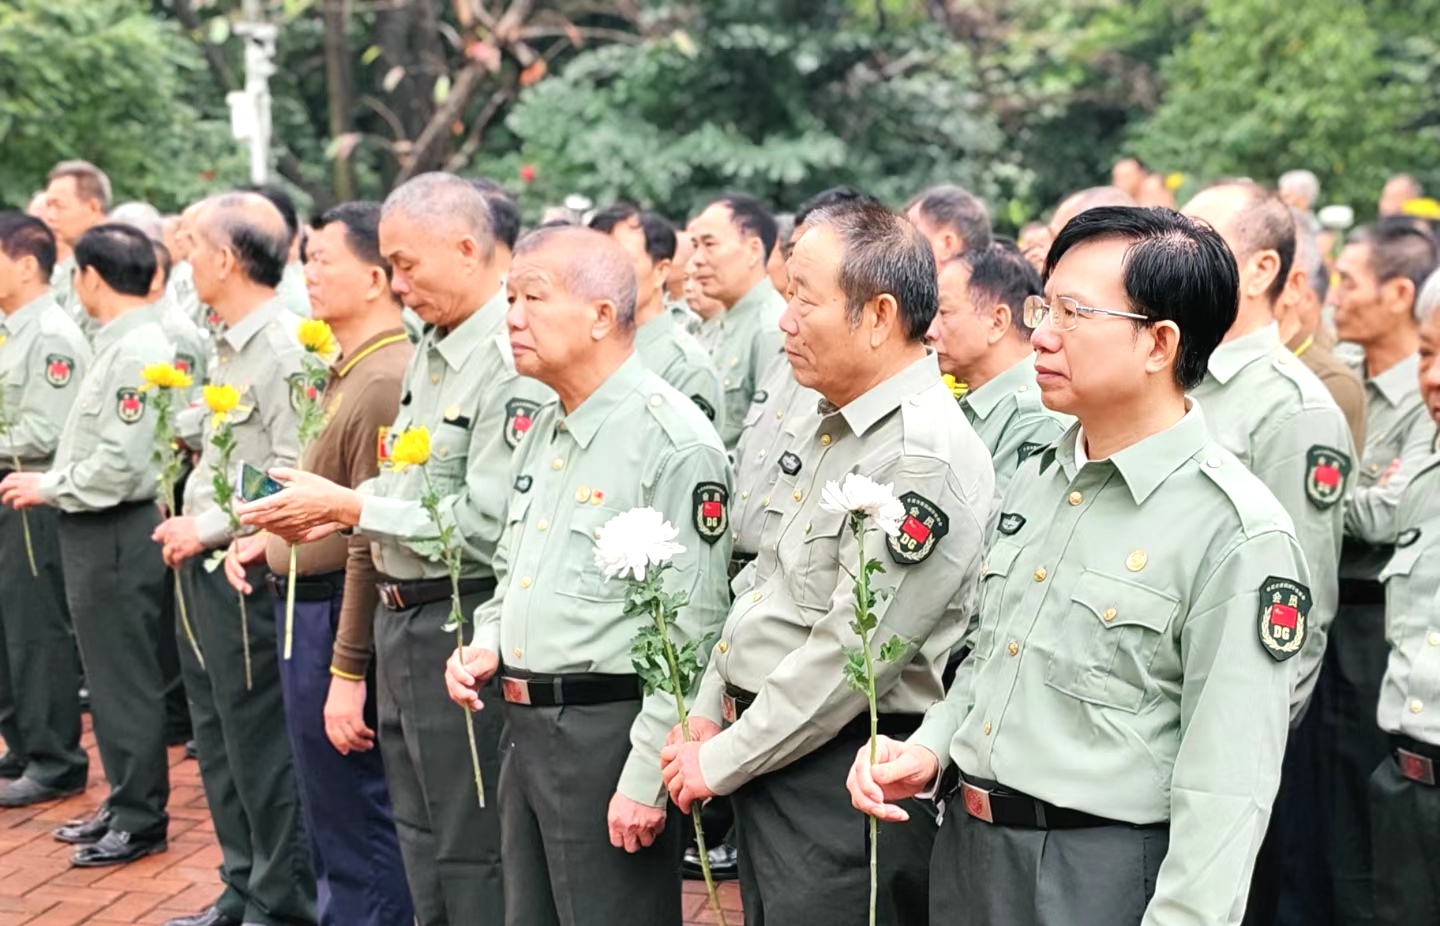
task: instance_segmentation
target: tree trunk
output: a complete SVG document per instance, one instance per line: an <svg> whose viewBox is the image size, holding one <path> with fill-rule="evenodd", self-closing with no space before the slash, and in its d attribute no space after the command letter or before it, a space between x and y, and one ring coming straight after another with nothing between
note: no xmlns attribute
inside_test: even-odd
<svg viewBox="0 0 1440 926"><path fill-rule="evenodd" d="M323 7L324 31L324 50L327 90L329 137L336 147L332 163L332 185L335 198L340 202L355 199L355 177L350 155L353 146L342 141L353 131L354 91L348 30L351 13L351 0L324 0Z"/></svg>

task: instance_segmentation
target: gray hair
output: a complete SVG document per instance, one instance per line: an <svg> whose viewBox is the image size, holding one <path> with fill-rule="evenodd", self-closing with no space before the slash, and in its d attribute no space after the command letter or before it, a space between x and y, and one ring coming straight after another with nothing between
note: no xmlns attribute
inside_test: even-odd
<svg viewBox="0 0 1440 926"><path fill-rule="evenodd" d="M634 329L638 287L633 260L611 236L587 227L571 225L553 225L534 230L520 238L513 253L515 260L555 246L565 246L564 258L559 264L559 274L566 291L583 301L608 300L615 305L618 325L623 332L632 333Z"/></svg>
<svg viewBox="0 0 1440 926"><path fill-rule="evenodd" d="M289 228L279 210L270 200L259 194L248 192L218 194L206 200L203 216L202 233L215 247L230 248L247 277L254 283L272 288L279 285L288 259L291 239Z"/></svg>
<svg viewBox="0 0 1440 926"><path fill-rule="evenodd" d="M1440 310L1440 270L1436 270L1428 277L1416 300L1416 318L1422 324L1428 324Z"/></svg>
<svg viewBox="0 0 1440 926"><path fill-rule="evenodd" d="M135 201L125 203L115 207L109 214L108 222L127 225L140 231L153 241L163 241L164 233L164 220L160 212L153 206L148 203Z"/></svg>
<svg viewBox="0 0 1440 926"><path fill-rule="evenodd" d="M1311 207L1318 199L1320 195L1320 183L1318 177L1312 171L1305 169L1298 169L1285 172L1279 178L1277 186L1280 190L1290 189L1302 196Z"/></svg>
<svg viewBox="0 0 1440 926"><path fill-rule="evenodd" d="M905 336L911 342L922 342L938 308L938 275L933 249L913 223L877 203L857 200L819 209L807 218L806 227L810 229L830 227L846 249L839 268L838 284L845 296L847 316L852 325L859 325L866 302L888 292L897 302Z"/></svg>
<svg viewBox="0 0 1440 926"><path fill-rule="evenodd" d="M417 176L393 190L382 204L381 219L394 214L402 214L428 227L444 224L458 225L464 234L474 239L480 247L483 257L488 261L493 255L495 247L494 222L489 204L485 196L468 181L452 174L441 172L429 172Z"/></svg>
<svg viewBox="0 0 1440 926"><path fill-rule="evenodd" d="M989 247L993 240L990 219L985 205L976 195L958 185L941 185L929 189L913 199L906 207L907 212L918 207L919 212L930 222L943 228L951 229L962 239L965 250L976 250Z"/></svg>
<svg viewBox="0 0 1440 926"><path fill-rule="evenodd" d="M1329 275L1319 247L1318 237L1305 213L1292 207L1291 214L1295 224L1295 245L1294 266L1307 274L1307 283L1315 294L1318 301L1323 304L1328 294L1329 284Z"/></svg>

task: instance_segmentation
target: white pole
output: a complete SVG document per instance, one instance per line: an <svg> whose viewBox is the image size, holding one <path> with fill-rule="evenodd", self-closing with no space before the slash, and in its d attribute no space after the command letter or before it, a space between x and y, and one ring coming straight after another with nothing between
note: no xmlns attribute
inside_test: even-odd
<svg viewBox="0 0 1440 926"><path fill-rule="evenodd" d="M275 26L264 22L260 0L244 0L244 21L235 26L235 31L245 43L245 96L251 118L248 136L250 156L250 174L252 183L266 183L269 178L269 161L271 134L271 100L267 80L275 71L273 63L277 30Z"/></svg>

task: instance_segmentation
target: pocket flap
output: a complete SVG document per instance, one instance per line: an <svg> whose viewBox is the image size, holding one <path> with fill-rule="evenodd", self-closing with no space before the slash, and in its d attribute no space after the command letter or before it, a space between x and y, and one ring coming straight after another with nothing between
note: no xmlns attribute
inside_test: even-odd
<svg viewBox="0 0 1440 926"><path fill-rule="evenodd" d="M1082 576L1071 596L1073 601L1090 611L1107 627L1139 626L1163 633L1178 610L1179 599L1172 595L1128 580L1088 570Z"/></svg>
<svg viewBox="0 0 1440 926"><path fill-rule="evenodd" d="M1379 579L1382 583L1392 576L1400 575L1409 576L1423 548L1420 543L1412 543L1411 545L1397 549L1379 575Z"/></svg>
<svg viewBox="0 0 1440 926"><path fill-rule="evenodd" d="M819 539L826 538L832 539L839 535L847 526L848 514L817 510L813 519L809 523L804 542L809 543ZM867 548L877 549L877 544L883 539L883 535L872 531L867 537Z"/></svg>
<svg viewBox="0 0 1440 926"><path fill-rule="evenodd" d="M999 540L993 544L982 562L981 573L982 580L991 576L1008 576L1022 547L1012 542L1003 540Z"/></svg>
<svg viewBox="0 0 1440 926"><path fill-rule="evenodd" d="M515 493L510 501L507 514L507 523L513 523L522 522L525 518L532 497L526 493Z"/></svg>

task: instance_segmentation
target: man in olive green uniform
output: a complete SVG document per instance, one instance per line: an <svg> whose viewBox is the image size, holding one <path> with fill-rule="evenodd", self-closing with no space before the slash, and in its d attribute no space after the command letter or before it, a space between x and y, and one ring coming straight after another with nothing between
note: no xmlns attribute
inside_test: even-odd
<svg viewBox="0 0 1440 926"><path fill-rule="evenodd" d="M46 196L47 221L65 252L65 258L57 263L52 274L52 292L57 303L68 312L88 338L93 337L97 327L78 300L74 285L75 262L72 251L81 236L91 228L104 222L111 203L111 186L107 175L95 165L85 161L63 161L49 172Z"/></svg>
<svg viewBox="0 0 1440 926"><path fill-rule="evenodd" d="M379 476L352 491L309 473L280 472L288 489L246 508L246 521L286 535L328 525L354 526L370 538L382 596L374 622L379 708L377 729L408 879L420 926L493 926L503 921L499 826L494 800L503 712L498 704L469 718L447 698L441 667L457 641L447 630L452 590L445 565L434 558L436 529L421 501L433 481L445 519L453 518L462 547L461 603L466 615L494 593L495 579L491 562L503 528L512 454L550 393L542 384L518 376L505 329L506 298L497 266L490 214L484 197L462 178L436 173L419 176L391 193L384 206L379 231L382 255L393 268L393 290L429 325L408 367L398 415L381 448L386 460L396 437L410 427L428 427L433 451L427 469L382 467ZM474 724L487 792L485 810L478 806L464 723Z"/></svg>
<svg viewBox="0 0 1440 926"><path fill-rule="evenodd" d="M1373 917L1373 870L1368 813L1368 780L1390 747L1374 720L1388 652L1384 634L1384 590L1377 578L1395 551L1401 495L1409 478L1430 451L1431 431L1417 391L1418 337L1414 311L1417 291L1436 264L1436 244L1403 219L1390 219L1355 232L1338 259L1335 321L1339 339L1362 346L1367 410L1367 443L1359 458L1353 486L1345 502L1345 538L1340 566L1340 605L1326 654L1318 705L1322 711L1327 812L1322 819L1322 845L1329 861L1326 872L1333 880L1333 908L1336 923L1370 922Z"/></svg>
<svg viewBox="0 0 1440 926"><path fill-rule="evenodd" d="M79 669L64 599L64 585L54 512L45 508L23 515L0 507L0 734L9 750L0 760L0 806L23 806L84 790L89 761L80 745ZM0 368L0 472L44 471L50 467L63 425L80 392L79 385L92 353L78 327L50 296L49 283L55 258L55 238L43 222L19 213L0 212Z"/></svg>
<svg viewBox="0 0 1440 926"><path fill-rule="evenodd" d="M1045 402L1080 421L1056 445L1029 458L1013 480L981 573L979 618L968 635L973 650L951 688L907 744L881 739L876 763L857 753L848 782L855 808L889 822L907 818L896 802L939 787L945 809L932 865L931 923L976 926L1150 926L1180 922L1235 923L1279 778L1289 712L1290 660L1303 644L1312 603L1303 556L1283 508L1237 459L1209 437L1201 405L1184 394L1203 377L1208 357L1235 318L1238 273L1231 254L1217 233L1168 210L1106 207L1088 211L1064 227L1048 255L1046 296L1027 305ZM1244 760L1217 744L1244 743Z"/></svg>
<svg viewBox="0 0 1440 926"><path fill-rule="evenodd" d="M82 846L71 859L80 868L122 864L166 849L169 782L166 749L165 678L160 659L163 637L174 638L161 609L166 571L158 548L148 540L160 521L152 456L154 424L141 374L145 366L169 362L174 350L159 326L150 288L155 276L155 254L149 239L129 226L109 224L93 227L75 244L77 294L97 322L96 355L82 382L49 473L12 473L0 486L4 503L19 509L48 506L60 509L59 539L63 558L76 566L65 588L77 639L87 666L96 739L111 789L103 807L90 819L55 831L58 840Z"/></svg>
<svg viewBox="0 0 1440 926"><path fill-rule="evenodd" d="M928 189L914 198L906 207L906 215L925 236L931 245L938 267L968 251L987 249L993 240L988 210L979 198L965 188L951 184L943 184Z"/></svg>
<svg viewBox="0 0 1440 926"><path fill-rule="evenodd" d="M519 243L507 285L512 301L508 322L518 370L554 388L560 402L543 407L516 458L505 533L495 559L501 590L476 612L473 642L449 661L445 676L452 698L469 709L481 708L480 685L498 675L506 705L505 754L500 773L499 804L505 847L506 922L512 926L557 926L574 922L676 924L681 920L680 842L684 826L668 809L659 773L659 752L677 718L673 695L657 690L647 696L632 664L631 643L647 621L627 612L628 581L608 578L595 561L595 541L611 518L636 508L651 507L677 528L680 545L664 587L689 596L670 633L676 646L704 639L718 628L725 609L729 475L725 450L704 415L645 365L633 349L636 285L630 257L621 246L592 229L542 229Z"/></svg>
<svg viewBox="0 0 1440 926"><path fill-rule="evenodd" d="M212 909L170 921L171 926L315 923L314 882L304 838L290 746L276 725L283 716L276 633L270 597L255 569L252 594L239 599L220 568L208 568L204 560L229 546L234 537L229 514L217 501L214 482L219 461L214 416L206 416L200 461L186 486L183 516L169 518L154 532L167 564L179 570L189 615L204 660L203 667L183 641L181 653L203 784L223 856L221 874L226 887ZM298 419L289 378L301 372L301 349L296 338L297 320L274 295L284 264L287 233L282 217L267 200L252 193L233 193L208 200L193 220L191 257L197 293L223 320L211 385L230 385L240 393L239 405L227 416L235 443L228 476L236 487L242 462L260 469L292 464L298 452Z"/></svg>
<svg viewBox="0 0 1440 926"><path fill-rule="evenodd" d="M925 707L941 696L941 672L969 613L993 483L988 453L964 419L923 342L938 302L934 256L926 241L908 221L873 203L834 206L810 217L788 265L796 296L780 320L796 379L825 397L818 414L796 427L774 465L782 472L770 492L752 584L734 602L706 673L693 712L699 742L672 745L663 752L666 786L682 811L716 794L732 794L747 924L864 923L869 892L864 826L837 785L869 731L865 698L846 681L846 650L857 648L852 587L861 566L847 515L820 507L825 485L856 472L893 487L906 514L894 538L872 532L866 558L877 558L887 569L873 580L890 590L874 638L878 647L897 637L906 642L899 660L875 664L880 728L899 736L915 730ZM879 906L885 924L924 924L933 820L919 820L885 832ZM842 290L841 269L854 276Z"/></svg>
<svg viewBox="0 0 1440 926"><path fill-rule="evenodd" d="M664 218L655 213L643 212L624 204L618 204L601 211L591 218L588 226L613 237L632 258L637 281L634 348L644 364L673 387L692 400L719 431L723 431L725 409L718 375L713 360L675 314L667 310L664 299L664 288L675 251L676 231Z"/></svg>
<svg viewBox="0 0 1440 926"><path fill-rule="evenodd" d="M1418 465L1402 496L1396 552L1381 575L1387 593L1387 636L1391 648L1379 698L1378 725L1389 737L1390 751L1371 777L1369 788L1375 864L1376 923L1386 926L1404 926L1433 921L1440 912L1440 751L1440 725L1435 718L1440 702L1440 624L1434 607L1440 583L1440 433L1440 327L1440 274L1432 274L1419 299L1421 326L1420 392L1432 434L1432 454Z"/></svg>
<svg viewBox="0 0 1440 926"><path fill-rule="evenodd" d="M784 340L777 321L786 303L769 279L765 265L776 241L776 223L768 211L755 198L737 194L720 198L707 207L688 227L697 244L693 263L696 281L705 296L719 300L725 309L714 321L714 340L710 348L720 376L723 393L723 427L720 432L727 449L734 450L747 412L758 388L758 381Z"/></svg>

